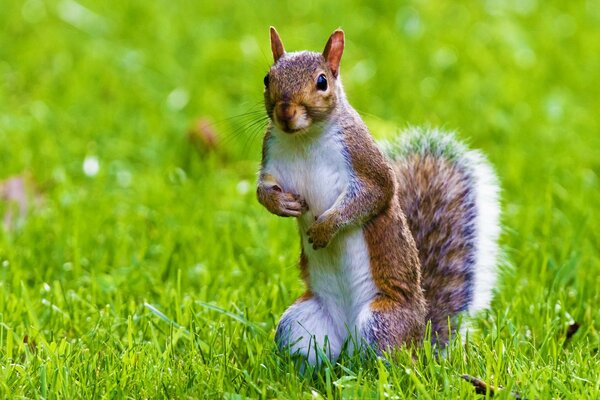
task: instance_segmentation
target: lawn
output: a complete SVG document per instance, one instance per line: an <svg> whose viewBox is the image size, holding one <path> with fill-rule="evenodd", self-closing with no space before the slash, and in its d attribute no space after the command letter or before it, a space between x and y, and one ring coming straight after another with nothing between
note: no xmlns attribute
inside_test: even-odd
<svg viewBox="0 0 600 400"><path fill-rule="evenodd" d="M330 2L148 1L3 0L0 6L0 178L4 200L0 200L0 217L13 213L0 232L0 397L23 398L483 398L461 375L466 374L503 388L493 398L600 398L600 182L600 1L535 0ZM276 25L288 50L322 49L330 32L341 26L348 37L341 72L350 102L361 112L376 138L390 137L407 125L430 125L458 131L460 137L489 155L502 183L504 265L492 307L473 322L478 329L464 344L453 342L444 358L436 358L426 345L414 358L405 350L393 355L391 361L346 357L311 374L299 374L291 360L277 353L273 340L277 319L303 290L296 264L300 246L294 221L272 216L256 202L254 191L263 131L262 80L271 62L268 25ZM15 181L23 186L27 208L21 215L13 198ZM218 135L217 145L202 145L203 136Z"/></svg>

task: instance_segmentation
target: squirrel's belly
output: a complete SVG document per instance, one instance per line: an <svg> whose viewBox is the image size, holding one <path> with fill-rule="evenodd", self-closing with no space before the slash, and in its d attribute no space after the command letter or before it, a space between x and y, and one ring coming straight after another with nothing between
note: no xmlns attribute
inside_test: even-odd
<svg viewBox="0 0 600 400"><path fill-rule="evenodd" d="M348 182L344 172L330 165L323 165L315 164L311 165L307 163L300 162L287 166L286 170L281 171L283 176L282 182L283 190L301 195L307 203L309 208L308 216L318 217L324 212L332 206L343 191Z"/></svg>
<svg viewBox="0 0 600 400"><path fill-rule="evenodd" d="M362 228L358 227L340 232L325 249L313 250L304 232L301 233L304 249L308 264L308 278L311 290L321 301L327 309L338 327L353 327L359 314L375 298L377 291L370 266L368 246L364 236Z"/></svg>

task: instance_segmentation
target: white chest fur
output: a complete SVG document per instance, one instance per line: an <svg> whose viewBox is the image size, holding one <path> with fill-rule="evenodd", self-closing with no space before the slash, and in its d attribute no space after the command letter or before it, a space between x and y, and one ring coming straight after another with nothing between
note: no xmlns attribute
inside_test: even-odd
<svg viewBox="0 0 600 400"><path fill-rule="evenodd" d="M309 211L301 219L309 224L318 216L331 207L347 186L352 176L352 172L347 161L344 156L344 148L340 137L333 126L322 134L311 137L301 137L291 136L284 133L274 132L269 144L266 170L274 176L284 191L302 195L309 206Z"/></svg>
<svg viewBox="0 0 600 400"><path fill-rule="evenodd" d="M325 249L313 250L307 239L306 231L316 218L335 204L339 197L343 196L348 186L355 178L337 127L333 126L313 138L287 136L283 133L274 132L268 147L265 167L265 172L272 175L284 191L302 195L309 206L309 211L298 220L299 228L308 263L309 281L310 288L331 316L332 329L342 336L347 336L347 331L356 325L356 320L361 310L370 303L376 293L376 287L373 281L369 263L368 248L361 227L349 228L339 233Z"/></svg>

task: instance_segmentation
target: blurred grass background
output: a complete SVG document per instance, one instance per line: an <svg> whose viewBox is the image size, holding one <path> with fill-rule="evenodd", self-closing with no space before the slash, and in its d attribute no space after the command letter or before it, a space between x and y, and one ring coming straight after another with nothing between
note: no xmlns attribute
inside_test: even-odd
<svg viewBox="0 0 600 400"><path fill-rule="evenodd" d="M385 396L440 398L477 396L459 374L467 373L525 394L529 398L599 397L600 249L599 209L600 137L599 131L600 7L599 1L350 1L327 2L142 1L4 0L0 4L0 180L24 176L30 199L27 216L0 232L0 395L19 397L202 397L381 398ZM347 38L341 73L349 100L363 115L376 137L387 137L408 124L440 126L455 131L489 156L502 182L505 233L502 244L515 270L503 274L491 312L477 323L483 332L464 348L457 344L446 359L436 361L425 349L416 362L405 354L394 366L348 359L312 377L299 377L290 361L275 355L272 339L278 317L302 290L295 264L298 252L294 222L269 215L254 199L255 172L260 158L262 79L271 62L268 26L277 26L287 50L321 50L330 32L342 26ZM185 136L199 118L208 118L221 141L214 151L198 151ZM567 326L575 321L582 326L573 339L564 339ZM4 200L0 205L2 216L16 205Z"/></svg>

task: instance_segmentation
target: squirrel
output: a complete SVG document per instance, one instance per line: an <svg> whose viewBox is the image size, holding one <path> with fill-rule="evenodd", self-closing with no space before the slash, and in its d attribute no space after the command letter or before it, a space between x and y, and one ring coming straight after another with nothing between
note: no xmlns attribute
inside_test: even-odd
<svg viewBox="0 0 600 400"><path fill-rule="evenodd" d="M364 342L379 353L423 341L430 320L432 340L443 346L457 328L461 312L473 313L489 306L497 272L499 221L498 181L490 165L481 153L468 149L450 133L424 128L412 128L392 141L377 144L359 115L348 102L340 78L340 62L344 48L344 33L340 28L331 34L322 53L305 51L287 53L277 31L271 26L270 37L274 62L264 79L264 103L270 121L264 137L257 191L258 201L274 215L297 218L301 242L299 266L307 290L283 314L276 329L275 340L278 346L300 356L313 365L319 363L319 354L335 361L343 350L360 351Z"/></svg>

